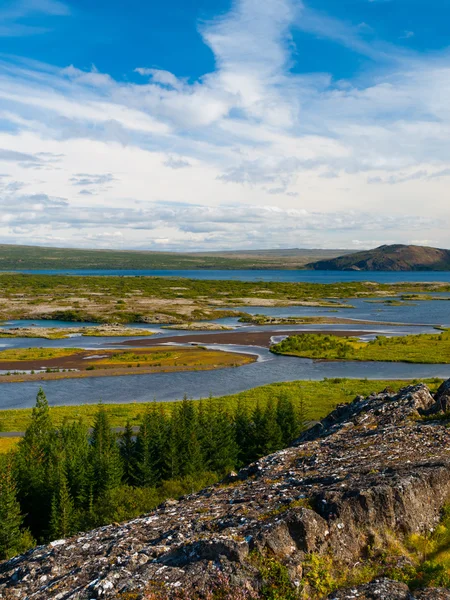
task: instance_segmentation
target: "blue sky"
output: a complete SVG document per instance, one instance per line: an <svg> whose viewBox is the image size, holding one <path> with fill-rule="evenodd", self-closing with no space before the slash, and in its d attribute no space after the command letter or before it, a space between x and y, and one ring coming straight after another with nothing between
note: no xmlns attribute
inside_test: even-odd
<svg viewBox="0 0 450 600"><path fill-rule="evenodd" d="M228 0L173 0L166 2L120 1L4 0L0 4L0 242L74 246L167 249L205 249L283 247L367 247L397 241L449 247L450 107L450 4L442 0Z"/></svg>

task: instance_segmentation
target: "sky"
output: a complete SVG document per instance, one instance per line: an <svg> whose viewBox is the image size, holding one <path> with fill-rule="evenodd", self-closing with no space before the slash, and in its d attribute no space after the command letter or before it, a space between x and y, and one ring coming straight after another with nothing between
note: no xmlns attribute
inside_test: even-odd
<svg viewBox="0 0 450 600"><path fill-rule="evenodd" d="M386 243L411 243L450 248L450 3L446 0L156 0L0 0L0 243L77 247L191 251L279 248L370 248Z"/></svg>

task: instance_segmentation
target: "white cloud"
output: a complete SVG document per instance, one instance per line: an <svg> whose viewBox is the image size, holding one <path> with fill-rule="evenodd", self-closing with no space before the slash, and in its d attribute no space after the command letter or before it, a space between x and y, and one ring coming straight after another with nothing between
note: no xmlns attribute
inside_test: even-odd
<svg viewBox="0 0 450 600"><path fill-rule="evenodd" d="M82 245L110 243L117 239L125 247L165 244L169 248L285 246L289 245L346 246L370 229L381 240L389 229L388 239L409 240L411 229L417 239L432 239L448 245L449 210L446 178L450 172L450 57L444 56L420 57L388 45L368 43L372 32L361 24L355 27L315 12L295 0L238 0L228 14L201 25L200 33L215 55L216 68L193 83L165 70L145 66L134 69L143 79L138 83L117 81L93 67L87 72L72 65L63 69L21 60L0 62L0 118L10 126L0 133L0 170L10 176L0 180L0 197L10 228L0 227L0 240L22 240L32 231L33 240L51 242L53 237ZM380 68L353 81L334 81L329 74L295 74L292 61L307 61L294 53L291 31L295 27L346 46L377 61ZM26 213L28 205L40 207Z"/></svg>
<svg viewBox="0 0 450 600"><path fill-rule="evenodd" d="M70 10L67 4L59 0L5 0L0 7L0 37L15 37L32 35L46 33L49 29L45 27L34 26L26 23L21 23L22 19L32 17L36 15L42 14L50 16L66 16L70 14Z"/></svg>

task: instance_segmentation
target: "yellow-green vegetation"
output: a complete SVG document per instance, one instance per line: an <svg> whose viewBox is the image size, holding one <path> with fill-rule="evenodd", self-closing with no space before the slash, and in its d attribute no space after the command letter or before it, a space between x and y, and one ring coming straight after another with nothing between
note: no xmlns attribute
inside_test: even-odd
<svg viewBox="0 0 450 600"><path fill-rule="evenodd" d="M238 403L252 408L258 403L263 409L269 400L285 395L298 404L303 401L308 419L316 420L325 416L338 404L352 401L358 395L367 395L377 390L388 387L396 391L411 383L417 383L419 381L385 380L329 379L322 381L299 381L266 385L236 394L216 398L215 402L234 409ZM171 413L176 402L105 404L104 408L113 427L122 427L128 420L134 427L142 422L142 416L150 406L160 407ZM65 420L74 421L81 419L88 425L92 425L99 408L94 404L49 407L54 426L60 426ZM0 431L24 431L30 423L32 409L14 409L10 410L0 410ZM436 390L442 382L439 378L424 381L432 391Z"/></svg>
<svg viewBox="0 0 450 600"><path fill-rule="evenodd" d="M73 355L83 351L76 348L22 348L20 349L14 349L4 350L0 352L0 362L24 361L47 360L61 358Z"/></svg>
<svg viewBox="0 0 450 600"><path fill-rule="evenodd" d="M129 351L113 353L109 356L100 360L95 360L95 366L101 368L104 366L121 366L125 365L133 367L145 366L150 367L194 367L206 369L212 367L241 365L254 361L254 357L250 356L227 353L215 350L208 350L202 347L193 347L191 348L179 348L172 350L164 350L160 348L151 348L137 352Z"/></svg>
<svg viewBox="0 0 450 600"><path fill-rule="evenodd" d="M289 337L279 343L272 346L271 351L275 353L314 359L333 360L378 361L441 364L450 364L450 331L446 330L438 334L427 334L392 337L379 336L370 342L362 342L355 338L344 338L331 335L313 334L303 334Z"/></svg>
<svg viewBox="0 0 450 600"><path fill-rule="evenodd" d="M170 364L182 357L183 350L180 352L162 351L158 349L150 349L147 351L138 353L136 352L129 351L112 354L107 358L99 361L95 364L99 365L129 363L131 364L142 363L152 363L157 362L160 364L168 364L170 359Z"/></svg>
<svg viewBox="0 0 450 600"><path fill-rule="evenodd" d="M450 284L428 283L413 283L381 284L369 282L340 282L329 284L277 282L253 282L209 280L194 280L179 278L142 277L88 276L0 274L0 319L36 319L40 318L78 322L83 321L117 323L148 322L172 324L215 319L236 314L228 309L241 307L263 305L268 306L302 304L335 307L341 305L344 298L377 297L391 298L406 293L450 291Z"/></svg>
<svg viewBox="0 0 450 600"><path fill-rule="evenodd" d="M21 438L19 437L0 437L0 454L6 454L12 450L16 447Z"/></svg>
<svg viewBox="0 0 450 600"><path fill-rule="evenodd" d="M44 327L17 327L10 329L0 329L0 338L26 338L49 339L53 340L60 339L66 339L75 334L86 337L134 337L150 336L155 333L148 329L121 326L107 325L101 325L94 327L72 327L68 328Z"/></svg>

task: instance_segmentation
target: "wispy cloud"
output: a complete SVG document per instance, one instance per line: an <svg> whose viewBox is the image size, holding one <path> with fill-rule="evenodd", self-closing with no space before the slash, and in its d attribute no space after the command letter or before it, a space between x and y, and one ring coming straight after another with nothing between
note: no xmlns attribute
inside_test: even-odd
<svg viewBox="0 0 450 600"><path fill-rule="evenodd" d="M16 59L0 62L0 117L7 125L0 135L0 173L6 164L10 178L4 185L18 183L20 187L1 190L5 213L13 215L0 229L2 239L20 239L20 222L47 237L65 235L84 244L116 239L114 231L120 232L124 245L139 246L150 240L166 240L168 247L211 247L271 245L310 245L343 244L362 237L357 233L371 228L379 239L386 228L403 241L410 238L409 229L420 230L414 237L446 240L450 216L445 179L450 169L450 58L445 55L421 56L372 40L373 32L366 26L344 23L293 0L237 0L228 14L201 24L199 32L215 56L216 68L195 81L147 65L136 67L132 81L119 81L95 68L85 71L71 65L63 69ZM334 81L330 74L300 74L293 69L294 62L307 60L294 50L292 34L295 28L331 40L376 61L377 67L350 81ZM29 204L42 206L27 216L24 211L5 211L15 201L19 207ZM37 194L64 203L59 205L29 200ZM429 219L429 205L423 200L431 195L434 219ZM80 229L92 230L88 239L80 237Z"/></svg>
<svg viewBox="0 0 450 600"><path fill-rule="evenodd" d="M21 22L24 18L28 19L38 15L59 16L68 16L70 12L69 6L60 0L7 0L0 8L0 37L14 37L32 35L46 33L49 27L44 27Z"/></svg>

